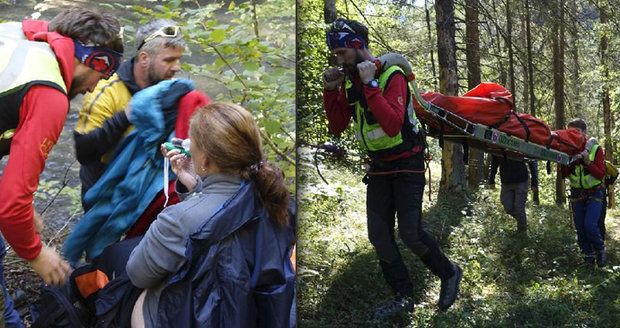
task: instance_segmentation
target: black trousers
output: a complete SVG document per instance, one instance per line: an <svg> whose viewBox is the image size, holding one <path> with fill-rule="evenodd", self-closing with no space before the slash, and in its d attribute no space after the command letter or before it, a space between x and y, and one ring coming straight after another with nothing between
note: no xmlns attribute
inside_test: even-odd
<svg viewBox="0 0 620 328"><path fill-rule="evenodd" d="M367 215L368 233L370 241L375 248L384 277L395 293L408 296L413 293L413 286L395 239L395 224L397 218L399 236L403 242L411 251L417 255L431 272L442 279L450 278L454 273L451 263L443 253L437 241L423 229L422 220L422 199L425 183L423 173L401 173L383 174L387 172L405 170L418 171L422 169L417 159L408 159L392 162L374 162L369 173L364 180L367 184Z"/></svg>

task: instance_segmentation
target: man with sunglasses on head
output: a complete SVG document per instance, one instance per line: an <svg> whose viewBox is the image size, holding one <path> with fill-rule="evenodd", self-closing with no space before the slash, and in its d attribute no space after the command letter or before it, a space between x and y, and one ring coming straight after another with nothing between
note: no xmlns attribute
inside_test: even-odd
<svg viewBox="0 0 620 328"><path fill-rule="evenodd" d="M72 8L59 14L49 22L36 20L27 20L0 24L0 121L0 158L8 154L8 160L0 175L0 232L18 255L29 262L34 270L46 283L59 285L65 282L71 268L54 250L42 244L32 202L46 158L58 139L69 111L69 101L78 94L93 90L100 79L108 78L119 66L123 50L120 24L114 16L79 8ZM23 327L7 292L3 274L4 241L0 237L0 282L4 299L1 310L4 315L4 322L7 327Z"/></svg>
<svg viewBox="0 0 620 328"><path fill-rule="evenodd" d="M86 94L74 133L77 158L81 165L80 170L80 177L82 185L82 200L84 195L100 178L122 140L132 128L130 117L129 101L136 92L165 80L173 78L176 73L180 71L180 60L186 48L186 44L182 36L180 29L174 21L163 19L158 19L141 26L137 31L135 40L137 47L136 55L129 60L122 63L117 73L108 80L100 82L92 93ZM88 211L88 207L83 201L84 210Z"/></svg>
<svg viewBox="0 0 620 328"><path fill-rule="evenodd" d="M441 288L438 305L441 310L445 310L453 304L458 293L462 272L461 268L447 258L434 238L422 228L422 196L425 184L424 165L425 134L413 111L410 89L402 69L396 65L377 69L376 60L368 48L368 29L363 25L353 20L337 19L327 32L327 43L338 66L324 70L324 104L331 134L342 134L353 118L356 135L362 147L366 149L371 160L370 168L363 181L367 184L367 219L369 239L375 249L383 275L396 296L375 311L374 319L386 318L401 312L413 310L413 286L406 266L402 258L394 237L395 215L398 220L399 236L406 246L417 255L431 272L441 278Z"/></svg>

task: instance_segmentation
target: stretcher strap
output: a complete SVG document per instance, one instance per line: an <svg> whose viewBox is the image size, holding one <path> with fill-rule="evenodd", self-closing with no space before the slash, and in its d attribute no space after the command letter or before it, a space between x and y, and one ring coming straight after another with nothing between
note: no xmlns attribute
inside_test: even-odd
<svg viewBox="0 0 620 328"><path fill-rule="evenodd" d="M520 117L517 113L511 112L512 115L516 115L515 116L519 122L523 127L526 133L526 136L525 141L528 141L529 143L530 137L530 130L524 119Z"/></svg>

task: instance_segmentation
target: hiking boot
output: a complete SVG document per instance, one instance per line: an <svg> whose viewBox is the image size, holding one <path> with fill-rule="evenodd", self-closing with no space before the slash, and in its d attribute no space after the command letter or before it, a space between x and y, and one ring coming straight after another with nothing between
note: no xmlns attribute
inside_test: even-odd
<svg viewBox="0 0 620 328"><path fill-rule="evenodd" d="M601 251L597 252L596 257L596 262L599 268L600 267L605 267L607 263L607 257L606 250L603 248Z"/></svg>
<svg viewBox="0 0 620 328"><path fill-rule="evenodd" d="M414 303L412 297L397 295L376 309L373 315L373 320L383 320L404 312L407 313L413 311L414 307Z"/></svg>
<svg viewBox="0 0 620 328"><path fill-rule="evenodd" d="M439 309L443 311L448 309L455 301L457 297L459 290L461 278L463 273L461 268L457 264L452 263L454 273L451 278L441 280L441 286L439 299L438 304Z"/></svg>

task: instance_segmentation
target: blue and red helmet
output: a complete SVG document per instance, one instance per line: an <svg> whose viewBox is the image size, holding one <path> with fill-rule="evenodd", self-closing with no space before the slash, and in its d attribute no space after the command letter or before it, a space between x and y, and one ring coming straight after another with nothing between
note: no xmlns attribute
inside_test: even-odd
<svg viewBox="0 0 620 328"><path fill-rule="evenodd" d="M368 47L368 40L367 36L368 32L365 26L355 21L340 18L333 22L333 23L326 35L327 43L330 50L338 48L343 48L364 49Z"/></svg>

